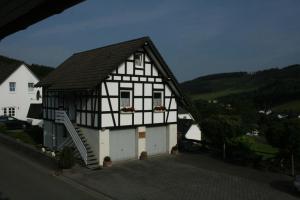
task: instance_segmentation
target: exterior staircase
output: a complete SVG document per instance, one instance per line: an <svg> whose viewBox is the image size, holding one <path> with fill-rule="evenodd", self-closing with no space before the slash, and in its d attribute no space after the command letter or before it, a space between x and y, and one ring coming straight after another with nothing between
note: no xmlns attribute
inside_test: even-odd
<svg viewBox="0 0 300 200"><path fill-rule="evenodd" d="M64 110L57 110L55 113L55 122L58 123L64 124L69 133L71 137L69 137L57 148L61 149L65 146L67 146L74 147L75 151L75 155L74 156L81 159L86 166L91 169L94 169L99 167L99 163L91 147L88 143L87 140L81 130L76 124L72 124L72 123Z"/></svg>
<svg viewBox="0 0 300 200"><path fill-rule="evenodd" d="M87 162L86 166L91 169L94 169L99 167L99 163L98 160L95 155L91 147L87 142L87 140L84 135L81 131L79 127L75 124L74 123L74 127L79 136L85 147L87 151ZM80 155L78 151L75 153L75 157L77 156L79 157Z"/></svg>

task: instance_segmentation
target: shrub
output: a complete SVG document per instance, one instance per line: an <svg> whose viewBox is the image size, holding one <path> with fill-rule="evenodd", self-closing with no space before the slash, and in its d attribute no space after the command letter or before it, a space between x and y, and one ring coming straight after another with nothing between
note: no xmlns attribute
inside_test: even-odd
<svg viewBox="0 0 300 200"><path fill-rule="evenodd" d="M147 152L145 151L143 151L143 153L142 151L139 159L142 160L146 160L148 156Z"/></svg>
<svg viewBox="0 0 300 200"><path fill-rule="evenodd" d="M227 146L226 155L229 160L229 161L234 162L238 164L245 165L253 164L254 165L258 165L262 158L262 157L251 150L251 146L256 142L253 139L245 136L241 136L227 141Z"/></svg>
<svg viewBox="0 0 300 200"><path fill-rule="evenodd" d="M59 156L59 167L63 169L68 169L72 168L75 163L74 154L73 150L71 149L73 148L68 147L64 147L60 155Z"/></svg>
<svg viewBox="0 0 300 200"><path fill-rule="evenodd" d="M5 125L1 124L0 125L0 133L6 133L7 129Z"/></svg>
<svg viewBox="0 0 300 200"><path fill-rule="evenodd" d="M43 142L43 129L37 126L31 126L33 127L29 127L28 130L27 128L25 132L33 139L36 144L42 144Z"/></svg>
<svg viewBox="0 0 300 200"><path fill-rule="evenodd" d="M111 158L108 156L107 156L104 158L104 162L111 162Z"/></svg>

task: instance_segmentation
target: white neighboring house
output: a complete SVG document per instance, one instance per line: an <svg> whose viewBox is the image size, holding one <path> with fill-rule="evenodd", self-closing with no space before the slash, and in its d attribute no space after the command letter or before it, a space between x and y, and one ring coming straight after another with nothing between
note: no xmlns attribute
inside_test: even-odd
<svg viewBox="0 0 300 200"><path fill-rule="evenodd" d="M202 137L202 135L200 127L198 123L197 124L195 120L192 115L192 114L185 109L180 106L178 108L178 133L181 139L184 139L194 141L201 141Z"/></svg>
<svg viewBox="0 0 300 200"><path fill-rule="evenodd" d="M39 125L41 122L41 120L35 119L31 119L27 118L27 114L31 103L32 104L42 103L42 98L37 98L42 92L42 88L34 88L34 86L39 80L28 67L23 61L16 60L2 56L0 56L0 116L3 115L12 116L20 120L32 122L33 125Z"/></svg>
<svg viewBox="0 0 300 200"><path fill-rule="evenodd" d="M103 164L104 158L108 155L114 161L133 159L138 159L142 152L146 151L149 156L153 155L170 153L172 148L177 145L177 102L184 102L178 83L160 54L148 36L141 38L83 52L77 53L66 60L44 79L36 85L43 88L44 145L52 149L59 149L69 145L74 145L85 164L91 169Z"/></svg>

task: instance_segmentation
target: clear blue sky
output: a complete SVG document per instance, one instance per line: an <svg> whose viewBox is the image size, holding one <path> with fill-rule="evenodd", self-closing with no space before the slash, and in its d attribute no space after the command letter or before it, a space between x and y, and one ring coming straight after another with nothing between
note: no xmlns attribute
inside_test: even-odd
<svg viewBox="0 0 300 200"><path fill-rule="evenodd" d="M24 60L29 63L37 63L56 67L73 53L143 36L150 36L162 54L179 81L185 81L203 75L221 72L240 71L253 71L273 67L281 67L300 62L300 0L294 0L180 0L156 0L146 1L130 0L126 1L122 0L89 0L71 8L60 14L51 17L10 36L0 42L0 54Z"/></svg>

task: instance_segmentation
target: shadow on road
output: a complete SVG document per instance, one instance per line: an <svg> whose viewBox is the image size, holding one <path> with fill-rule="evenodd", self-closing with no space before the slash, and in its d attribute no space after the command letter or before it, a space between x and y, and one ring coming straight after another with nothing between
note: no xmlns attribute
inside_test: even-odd
<svg viewBox="0 0 300 200"><path fill-rule="evenodd" d="M0 191L0 200L9 200L9 198L4 197Z"/></svg>
<svg viewBox="0 0 300 200"><path fill-rule="evenodd" d="M294 188L293 183L292 181L272 181L270 184L271 187L285 193L287 193L296 197L300 197L300 192L299 192Z"/></svg>

